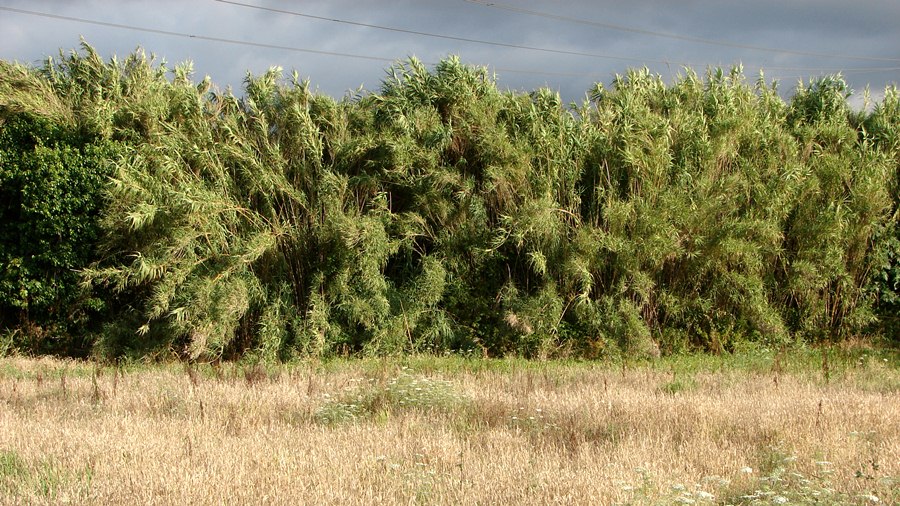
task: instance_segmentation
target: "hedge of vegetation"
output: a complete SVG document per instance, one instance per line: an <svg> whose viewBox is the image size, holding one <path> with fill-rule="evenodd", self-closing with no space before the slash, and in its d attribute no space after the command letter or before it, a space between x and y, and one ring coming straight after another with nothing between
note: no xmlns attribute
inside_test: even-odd
<svg viewBox="0 0 900 506"><path fill-rule="evenodd" d="M414 59L390 68L380 90L338 100L312 92L308 82L284 78L279 68L247 80L240 95L192 80L189 64L169 70L138 51L123 61L105 61L88 46L36 69L0 61L0 319L6 345L23 351L141 357L175 355L192 359L246 356L282 360L301 355L464 351L531 356L647 356L690 349L727 350L743 339L774 343L896 336L900 294L898 175L900 164L900 95L891 87L869 113L849 109L847 85L838 75L800 85L788 102L764 78L748 83L741 71L710 70L702 77L688 70L671 85L645 70L633 70L591 90L585 104L568 107L549 89L525 93L501 91L485 69L469 67L450 57L430 70Z"/></svg>

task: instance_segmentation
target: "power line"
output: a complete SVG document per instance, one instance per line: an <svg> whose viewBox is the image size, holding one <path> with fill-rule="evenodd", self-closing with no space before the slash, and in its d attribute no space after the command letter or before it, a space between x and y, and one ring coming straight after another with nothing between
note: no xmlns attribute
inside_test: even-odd
<svg viewBox="0 0 900 506"><path fill-rule="evenodd" d="M394 59L366 55L320 50L233 39L157 29L125 24L108 22L36 11L0 6L0 10L41 17L106 27L116 28L176 37L246 46L316 54L330 56L351 58L392 63L398 61ZM555 76L582 77L595 77L597 73L570 73L534 70L528 70L493 67L496 71L525 74ZM435 65L431 62L423 62L427 65Z"/></svg>
<svg viewBox="0 0 900 506"><path fill-rule="evenodd" d="M831 73L838 72L846 74L857 74L870 73L887 72L900 70L900 67L862 67L840 68L839 69L828 67L793 67L773 66L753 65L765 70L778 70L785 71L808 72L820 72Z"/></svg>
<svg viewBox="0 0 900 506"><path fill-rule="evenodd" d="M428 37L501 47L550 53L605 59L656 63L661 64L675 64L685 66L690 66L690 64L679 62L603 54L556 49L515 44L454 36L398 28L314 15L293 11L255 5L229 0L214 0L220 3L276 13L349 25Z"/></svg>
<svg viewBox="0 0 900 506"><path fill-rule="evenodd" d="M739 63L743 67L757 68L764 71L802 72L821 73L859 74L874 73L891 72L900 70L900 66L896 67L854 67L846 68L824 67L801 67L779 66L770 66L755 64L749 64ZM718 68L726 68L729 66L719 65ZM708 68L717 68L717 66L709 65Z"/></svg>
<svg viewBox="0 0 900 506"><path fill-rule="evenodd" d="M314 49L202 35L116 23L9 7L0 6L0 10L41 17L87 24L197 40L287 51L392 63L398 61L395 59L366 55ZM563 77L577 77L596 78L599 73L558 72L538 70L528 70L511 68L493 67L495 71L511 73ZM900 70L900 67L894 68L869 67L871 68L844 69L842 73L862 73ZM829 72L835 69L813 68L767 67L771 70ZM660 60L645 60L652 62L666 64L678 64L684 66L691 66L682 64ZM442 36L421 32L422 35L430 35L443 38L453 38L449 36ZM526 46L518 46L499 43L497 44L526 49L530 49ZM394 31L416 33L412 31L396 29L390 29ZM238 5L246 5L223 0L216 0L225 3L232 3ZM629 58L608 56L617 59L639 60ZM366 25L361 23L347 22L351 24ZM302 14L286 12L291 14L307 16ZM424 62L429 66L435 63ZM267 8L260 8L264 10L275 10Z"/></svg>
<svg viewBox="0 0 900 506"><path fill-rule="evenodd" d="M0 10L54 19L76 22L85 24L131 30L149 33L222 43L288 51L308 53L331 56L352 58L394 63L394 59L363 55L280 45L201 35L129 25L47 13L15 8L0 6Z"/></svg>
<svg viewBox="0 0 900 506"><path fill-rule="evenodd" d="M431 33L417 30L404 29L310 14L294 11L250 4L233 0L214 0L220 3L275 13L368 28L435 38L503 47L598 58L603 58L689 67L694 66L688 63L672 61L608 55L521 45ZM791 67L773 66L769 67L759 66L771 70L782 70L802 72L833 72L839 69L822 67ZM898 67L859 67L839 70L845 73L864 73L900 70ZM526 73L550 75L587 77L595 74L536 71L522 71L514 69L505 69L505 71L515 73ZM465 0L474 3L511 10L538 15L542 13L476 0ZM546 13L546 17L606 26L602 24L554 15ZM667 35L658 33L634 29L632 30L658 35ZM900 61L896 60L884 59L888 61Z"/></svg>
<svg viewBox="0 0 900 506"><path fill-rule="evenodd" d="M510 5L482 0L464 0L479 5L529 15L590 26L628 32L712 45L731 47L776 53L839 59L845 59L875 61L900 62L900 59L821 53L751 45L735 43L727 41L717 40L649 30L608 23L587 20L531 10Z"/></svg>

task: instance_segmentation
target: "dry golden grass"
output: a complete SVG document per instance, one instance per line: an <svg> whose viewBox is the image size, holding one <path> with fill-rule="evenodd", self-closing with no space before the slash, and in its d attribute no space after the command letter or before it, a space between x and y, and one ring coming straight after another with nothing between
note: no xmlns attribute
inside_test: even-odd
<svg viewBox="0 0 900 506"><path fill-rule="evenodd" d="M761 504L800 503L847 504L900 503L900 380L897 369L875 359L824 380L823 374L744 369L715 372L707 367L684 372L673 366L618 367L600 364L516 363L438 359L308 363L272 368L153 366L119 370L83 363L45 359L0 358L0 502L7 504L379 504L421 503L452 504Z"/></svg>

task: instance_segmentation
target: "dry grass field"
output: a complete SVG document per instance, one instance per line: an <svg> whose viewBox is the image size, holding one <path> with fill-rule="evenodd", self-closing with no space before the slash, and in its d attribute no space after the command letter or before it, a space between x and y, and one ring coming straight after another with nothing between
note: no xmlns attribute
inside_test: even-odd
<svg viewBox="0 0 900 506"><path fill-rule="evenodd" d="M829 358L808 352L782 357L763 350L737 358L685 357L644 364L573 363L421 357L301 363L269 367L229 364L221 366L136 365L114 368L82 362L14 357L0 359L0 504L830 504L900 504L900 373L892 355L863 352Z"/></svg>

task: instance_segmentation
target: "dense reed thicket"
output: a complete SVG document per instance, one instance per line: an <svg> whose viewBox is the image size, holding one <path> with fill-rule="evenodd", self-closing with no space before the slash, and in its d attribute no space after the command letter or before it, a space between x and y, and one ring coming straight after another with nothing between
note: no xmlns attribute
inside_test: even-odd
<svg viewBox="0 0 900 506"><path fill-rule="evenodd" d="M750 84L740 70L710 70L702 77L689 70L669 86L646 70L632 70L605 86L598 84L581 106L567 106L550 90L502 92L485 69L465 66L452 57L429 69L415 59L392 66L379 91L337 99L313 93L308 82L284 78L280 69L247 78L241 95L192 81L188 64L170 71L138 51L123 61L104 61L88 45L37 70L0 62L0 191L3 195L0 296L6 347L72 353L84 348L106 357L175 354L193 359L244 356L272 359L351 352L377 353L464 350L493 355L649 356L686 349L727 350L742 339L778 343L896 335L900 293L898 222L900 97L894 88L868 113L847 106L848 86L837 76L801 84L787 103L765 79Z"/></svg>

